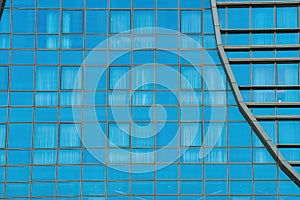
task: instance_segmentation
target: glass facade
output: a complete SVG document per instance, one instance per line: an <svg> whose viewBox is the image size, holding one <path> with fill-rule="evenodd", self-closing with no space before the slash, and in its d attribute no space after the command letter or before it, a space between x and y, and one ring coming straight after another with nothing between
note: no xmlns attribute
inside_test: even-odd
<svg viewBox="0 0 300 200"><path fill-rule="evenodd" d="M300 198L300 188L279 166L278 161L274 160L240 111L222 61L216 40L217 34L213 17L213 0L33 0L25 1L7 0L0 23L0 199L31 199L168 200L230 200L295 200ZM245 102L280 152L296 171L300 173L299 126L299 2L283 3L252 1L239 1L240 5L232 1L218 0L217 6L223 46Z"/></svg>

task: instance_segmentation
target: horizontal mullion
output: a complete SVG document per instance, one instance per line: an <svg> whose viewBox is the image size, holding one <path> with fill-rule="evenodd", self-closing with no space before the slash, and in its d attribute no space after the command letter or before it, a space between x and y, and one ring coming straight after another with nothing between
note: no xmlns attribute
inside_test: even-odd
<svg viewBox="0 0 300 200"><path fill-rule="evenodd" d="M300 30L300 28L265 28L257 29L259 28L255 28L253 29L221 29L221 33L253 33L272 33L276 32L285 33L298 33Z"/></svg>
<svg viewBox="0 0 300 200"><path fill-rule="evenodd" d="M284 116L274 115L272 116L254 116L258 119L256 120L263 121L267 121L282 120L300 120L300 115L296 116L291 116L293 115L286 116L286 115Z"/></svg>
<svg viewBox="0 0 300 200"><path fill-rule="evenodd" d="M290 102L284 102L282 103L278 102L262 103L256 102L252 102L250 103L246 103L247 106L250 107L267 108L278 107L282 107L286 108L291 107L300 107L300 103L298 102L288 103Z"/></svg>
<svg viewBox="0 0 300 200"><path fill-rule="evenodd" d="M265 50L276 49L287 50L296 49L296 50L300 49L300 45L250 45L248 46L224 46L225 51L234 51L249 50L249 51L254 49L255 50Z"/></svg>
<svg viewBox="0 0 300 200"><path fill-rule="evenodd" d="M231 64L240 64L257 63L275 63L273 62L280 63L295 63L300 62L300 57L297 57L293 58L234 58L228 59Z"/></svg>
<svg viewBox="0 0 300 200"><path fill-rule="evenodd" d="M239 89L242 90L295 90L300 89L300 85L286 85L288 86L280 85L254 85L250 86L239 86Z"/></svg>
<svg viewBox="0 0 300 200"><path fill-rule="evenodd" d="M221 8L230 7L262 7L260 6L268 7L281 6L289 6L293 5L295 6L300 5L300 2L295 0L296 1L290 0L286 1L256 1L234 2L217 2L217 7Z"/></svg>

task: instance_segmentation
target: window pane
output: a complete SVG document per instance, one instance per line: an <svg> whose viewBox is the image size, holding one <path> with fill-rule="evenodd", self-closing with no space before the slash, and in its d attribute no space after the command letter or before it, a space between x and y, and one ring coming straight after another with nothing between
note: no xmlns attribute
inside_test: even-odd
<svg viewBox="0 0 300 200"><path fill-rule="evenodd" d="M155 68L146 66L147 67L138 66L140 67L135 67L132 73L133 73L132 88L134 90L149 90L154 88L154 69Z"/></svg>
<svg viewBox="0 0 300 200"><path fill-rule="evenodd" d="M157 10L157 26L160 28L164 28L173 30L178 31L178 12L176 11L168 11L162 10L164 11L159 10L158 12Z"/></svg>
<svg viewBox="0 0 300 200"><path fill-rule="evenodd" d="M253 8L252 11L252 27L255 28L274 28L274 9L270 7L271 8ZM238 17L240 17L239 15Z"/></svg>
<svg viewBox="0 0 300 200"><path fill-rule="evenodd" d="M109 124L109 145L112 146L124 146L128 147L129 145L129 138L130 140L129 131L129 124Z"/></svg>
<svg viewBox="0 0 300 200"><path fill-rule="evenodd" d="M201 31L202 24L201 21L201 11L181 11L181 32L186 33L200 33Z"/></svg>
<svg viewBox="0 0 300 200"><path fill-rule="evenodd" d="M154 23L154 12L152 11L134 11L134 19L133 24L134 22L134 28L138 30L134 30L136 34L137 33L151 33L154 31L149 28L153 28L155 26ZM145 31L145 28L148 28L148 30L146 29Z"/></svg>
<svg viewBox="0 0 300 200"><path fill-rule="evenodd" d="M62 32L65 33L82 33L83 29L83 15L82 11L63 11L62 24Z"/></svg>
<svg viewBox="0 0 300 200"><path fill-rule="evenodd" d="M7 90L8 84L8 68L6 67L0 67L0 90Z"/></svg>
<svg viewBox="0 0 300 200"><path fill-rule="evenodd" d="M81 126L77 124L64 124L60 125L60 147L80 147L80 146L81 140L80 142L81 134Z"/></svg>
<svg viewBox="0 0 300 200"><path fill-rule="evenodd" d="M13 13L13 32L28 33L34 33L35 26L35 11L33 10L14 10Z"/></svg>
<svg viewBox="0 0 300 200"><path fill-rule="evenodd" d="M201 72L201 68L187 67L181 67L181 88L184 89L200 89L202 84L202 77L200 73Z"/></svg>
<svg viewBox="0 0 300 200"><path fill-rule="evenodd" d="M249 22L250 22L249 18L250 14L249 12L249 8L229 8L228 11L228 28L231 29L249 29Z"/></svg>
<svg viewBox="0 0 300 200"><path fill-rule="evenodd" d="M277 15L277 28L297 28L298 26L298 8L296 7L277 7L276 13Z"/></svg>
<svg viewBox="0 0 300 200"><path fill-rule="evenodd" d="M277 77L278 85L298 85L298 64L277 64Z"/></svg>
<svg viewBox="0 0 300 200"><path fill-rule="evenodd" d="M252 44L255 45L270 45L274 44L274 34L272 33L273 34L263 33L253 33L252 36Z"/></svg>
<svg viewBox="0 0 300 200"><path fill-rule="evenodd" d="M58 71L57 67L37 67L36 72L36 89L39 90L57 90L58 88Z"/></svg>
<svg viewBox="0 0 300 200"><path fill-rule="evenodd" d="M40 33L57 34L59 33L60 21L60 15L59 11L47 10L39 10L38 13L38 32Z"/></svg>
<svg viewBox="0 0 300 200"><path fill-rule="evenodd" d="M157 0L157 7L160 8L177 8L178 6L178 0Z"/></svg>
<svg viewBox="0 0 300 200"><path fill-rule="evenodd" d="M128 74L130 68L128 67L110 67L110 89L129 89L130 83L130 77L129 72Z"/></svg>
<svg viewBox="0 0 300 200"><path fill-rule="evenodd" d="M33 74L34 72L33 67L12 67L11 72L11 90L33 90L33 82L34 84L33 78ZM26 76L23 75L26 74Z"/></svg>
<svg viewBox="0 0 300 200"><path fill-rule="evenodd" d="M105 11L94 11L88 10L90 11L86 11L86 33L89 34L106 34L107 32L107 12Z"/></svg>
<svg viewBox="0 0 300 200"><path fill-rule="evenodd" d="M0 125L0 148L5 148L6 144L6 125Z"/></svg>
<svg viewBox="0 0 300 200"><path fill-rule="evenodd" d="M289 121L280 121L278 125L278 137L279 141L277 141L281 144L299 144L300 142L300 134L299 136L300 128L300 122L298 121L293 122Z"/></svg>
<svg viewBox="0 0 300 200"><path fill-rule="evenodd" d="M252 74L253 78L252 77L253 85L274 85L274 66L271 64L266 64L264 65L260 64L256 64L254 65L252 70L253 70Z"/></svg>
<svg viewBox="0 0 300 200"><path fill-rule="evenodd" d="M202 128L201 124L195 123L182 123L181 126L181 146L201 146L202 144Z"/></svg>
<svg viewBox="0 0 300 200"><path fill-rule="evenodd" d="M250 85L250 66L248 65L233 65L235 64L231 65L232 69L232 70L239 85L243 85L248 86Z"/></svg>
<svg viewBox="0 0 300 200"><path fill-rule="evenodd" d="M298 44L299 39L298 37L298 33L276 33L276 43L279 44Z"/></svg>
<svg viewBox="0 0 300 200"><path fill-rule="evenodd" d="M35 124L34 135L34 147L37 148L56 148L57 138L57 125L51 124L37 124L36 126Z"/></svg>
<svg viewBox="0 0 300 200"><path fill-rule="evenodd" d="M62 67L61 72L62 73L61 78L61 89L71 90L72 89L81 89L81 68L79 67Z"/></svg>
<svg viewBox="0 0 300 200"><path fill-rule="evenodd" d="M25 124L19 125L21 124L12 124L9 126L8 143L8 147L11 148L31 148L32 144L31 142L32 130L32 125Z"/></svg>
<svg viewBox="0 0 300 200"><path fill-rule="evenodd" d="M118 33L131 30L130 29L130 11L111 11L110 22L110 33Z"/></svg>

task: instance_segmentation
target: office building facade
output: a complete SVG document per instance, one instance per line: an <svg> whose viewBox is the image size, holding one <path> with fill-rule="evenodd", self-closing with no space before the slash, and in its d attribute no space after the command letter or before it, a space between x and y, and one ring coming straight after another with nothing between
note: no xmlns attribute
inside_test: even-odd
<svg viewBox="0 0 300 200"><path fill-rule="evenodd" d="M0 27L0 199L32 199L167 200L295 200L300 198L300 134L299 49L300 1L165 0L5 0L3 6Z"/></svg>

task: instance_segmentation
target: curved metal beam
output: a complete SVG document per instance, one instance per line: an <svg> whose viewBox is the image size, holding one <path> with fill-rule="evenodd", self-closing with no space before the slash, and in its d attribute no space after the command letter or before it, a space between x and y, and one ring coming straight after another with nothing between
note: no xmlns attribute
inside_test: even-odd
<svg viewBox="0 0 300 200"><path fill-rule="evenodd" d="M213 19L215 34L217 44L218 52L226 74L230 83L231 87L233 93L239 109L242 114L252 128L263 144L268 151L283 171L300 187L300 176L298 172L288 163L279 151L279 150L259 123L255 117L251 112L244 101L241 94L237 83L231 68L222 43L221 37L221 33L218 15L216 0L210 0L211 4Z"/></svg>
<svg viewBox="0 0 300 200"><path fill-rule="evenodd" d="M0 22L2 17L3 11L5 6L6 0L0 0L0 7L1 5L0 10Z"/></svg>

